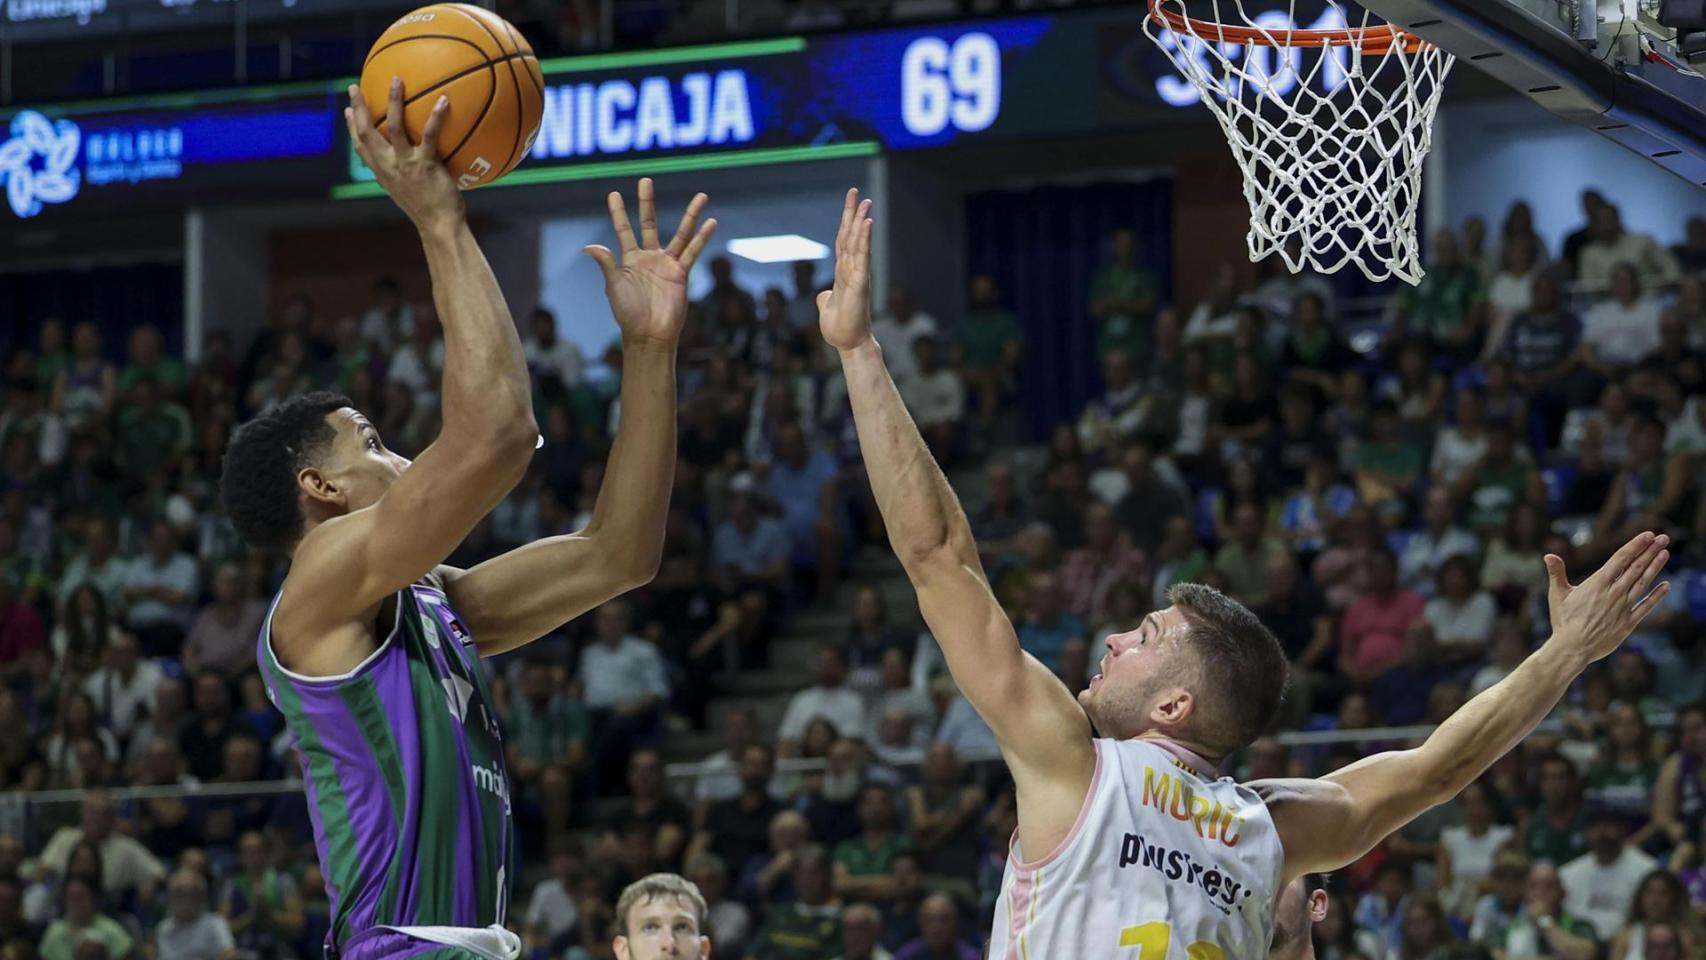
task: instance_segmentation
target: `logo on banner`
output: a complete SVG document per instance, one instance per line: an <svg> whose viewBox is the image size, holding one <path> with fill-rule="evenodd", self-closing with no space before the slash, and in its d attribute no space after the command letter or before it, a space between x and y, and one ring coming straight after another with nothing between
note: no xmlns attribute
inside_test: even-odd
<svg viewBox="0 0 1706 960"><path fill-rule="evenodd" d="M8 204L18 217L25 218L38 214L46 203L65 203L76 196L81 182L80 174L75 165L82 138L80 128L69 120L50 121L39 112L25 110L16 115L10 125L10 138L0 145L0 179L4 180Z"/></svg>

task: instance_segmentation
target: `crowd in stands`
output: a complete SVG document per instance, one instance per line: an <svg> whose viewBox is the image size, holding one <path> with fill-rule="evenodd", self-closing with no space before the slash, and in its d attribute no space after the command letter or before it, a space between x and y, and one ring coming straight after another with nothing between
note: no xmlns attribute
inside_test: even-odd
<svg viewBox="0 0 1706 960"><path fill-rule="evenodd" d="M1085 687L1106 636L1130 628L1178 582L1210 582L1255 608L1286 645L1295 677L1281 729L1345 731L1436 722L1505 675L1548 633L1544 552L1584 575L1635 529L1662 529L1673 537L1672 594L1622 650L1587 675L1555 719L1456 801L1433 811L1328 883L1335 905L1315 935L1327 960L1438 960L1462 956L1658 958L1706 956L1706 709L1706 402L1706 219L1674 250L1622 226L1614 204L1589 194L1583 228L1549 251L1519 202L1493 234L1481 220L1438 231L1426 279L1395 295L1377 337L1351 336L1323 277L1275 272L1247 289L1228 267L1201 304L1164 304L1131 233L1116 233L1090 293L1103 383L1094 401L1034 450L1011 445L1025 359L1024 332L992 276L972 277L964 316L933 318L902 289L887 290L875 334L935 455L982 489L966 503L993 584L1026 648L1075 690ZM862 553L884 549L836 361L815 333L819 264L798 264L793 289L746 290L719 259L681 347L679 465L664 559L656 581L517 653L492 661L518 821L531 852L511 916L535 958L609 958L615 892L657 869L684 872L709 901L717 957L785 960L979 957L1016 814L988 729L956 691L927 632L891 610L881 583L848 581ZM439 318L382 279L363 314L330 317L298 297L247 344L213 331L194 365L166 353L160 331L143 325L117 345L89 318L47 322L5 362L0 432L0 727L0 789L84 791L77 802L0 802L0 959L318 957L328 905L299 792L167 792L130 799L116 788L245 784L296 776L294 748L254 671L255 640L283 566L243 550L216 504L222 449L235 424L291 394L324 386L345 392L401 454L415 456L436 434ZM575 531L590 512L615 424L620 349L586 359L543 309L519 319L546 441L525 479L448 561L463 566L536 538ZM824 616L846 606L845 639L823 645L773 730L752 708L709 708L732 672L767 668L774 643L806 612ZM1301 748L1267 737L1227 767L1240 777L1315 775L1405 741L1402 731ZM722 740L691 785L672 790L664 774L670 733L698 729Z"/></svg>

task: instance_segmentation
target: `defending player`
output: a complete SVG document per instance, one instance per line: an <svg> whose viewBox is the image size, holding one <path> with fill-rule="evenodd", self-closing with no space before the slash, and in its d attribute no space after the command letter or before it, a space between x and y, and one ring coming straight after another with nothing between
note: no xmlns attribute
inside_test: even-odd
<svg viewBox="0 0 1706 960"><path fill-rule="evenodd" d="M1251 742L1270 722L1282 698L1288 662L1275 638L1247 609L1206 586L1176 585L1168 608L1150 614L1130 632L1109 637L1101 673L1076 701L1044 665L1021 650L1012 626L990 590L966 516L903 406L870 328L870 207L849 191L839 231L834 288L819 297L821 333L839 351L870 481L891 540L958 686L993 730L1014 779L1019 817L990 941L993 958L1130 957L1140 960L1257 960L1268 952L1274 898L1291 879L1347 865L1423 811L1452 797L1536 726L1588 664L1609 654L1667 593L1668 584L1651 587L1667 559L1666 538L1643 533L1578 588L1569 586L1560 559L1548 556L1553 637L1504 681L1472 700L1416 749L1372 756L1319 780L1279 780L1240 785L1216 773L1221 759Z"/></svg>
<svg viewBox="0 0 1706 960"><path fill-rule="evenodd" d="M614 920L616 933L612 944L616 960L708 960L712 946L708 926L708 906L697 885L674 873L655 873L631 883L622 892L617 902Z"/></svg>
<svg viewBox="0 0 1706 960"><path fill-rule="evenodd" d="M706 198L695 197L668 247L659 247L651 182L639 183L641 238L636 242L620 195L610 194L610 213L621 244L620 260L602 247L587 248L603 269L609 300L623 336L622 426L610 454L605 483L588 528L575 535L541 540L464 571L441 564L472 527L512 489L529 465L537 435L523 355L511 315L465 219L463 199L433 147L447 108L439 102L417 147L395 124L376 130L355 87L345 117L357 150L421 235L445 332L442 433L413 463L385 449L371 423L344 398L322 393L294 398L247 423L230 443L223 468L223 497L232 522L252 547L289 554L291 567L258 638L257 657L270 695L299 741L314 833L332 907L327 957L511 958L520 945L503 926L512 873L512 821L501 739L481 658L513 649L653 577L660 557L675 454L675 346L686 314L686 277L715 223L694 229ZM394 83L388 115L402 116L402 89Z"/></svg>
<svg viewBox="0 0 1706 960"><path fill-rule="evenodd" d="M1268 960L1315 960L1312 932L1313 925L1325 919L1330 905L1330 899L1325 889L1325 877L1320 874L1308 874L1293 880L1282 889L1275 903L1273 939L1268 952Z"/></svg>

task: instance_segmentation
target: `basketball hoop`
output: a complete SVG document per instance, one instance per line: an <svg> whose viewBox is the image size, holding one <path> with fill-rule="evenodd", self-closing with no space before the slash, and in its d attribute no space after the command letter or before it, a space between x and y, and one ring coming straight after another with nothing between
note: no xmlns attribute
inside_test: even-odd
<svg viewBox="0 0 1706 960"><path fill-rule="evenodd" d="M1365 12L1351 17L1341 0L1326 0L1327 11L1309 28L1298 26L1295 0L1288 0L1288 10L1248 14L1243 0L1151 0L1144 28L1219 121L1240 167L1251 215L1248 245L1253 262L1278 253L1294 273L1307 266L1331 274L1353 263L1372 281L1398 278L1415 285L1423 274L1416 227L1423 162L1431 146L1433 122L1453 56L1396 26L1375 21Z"/></svg>

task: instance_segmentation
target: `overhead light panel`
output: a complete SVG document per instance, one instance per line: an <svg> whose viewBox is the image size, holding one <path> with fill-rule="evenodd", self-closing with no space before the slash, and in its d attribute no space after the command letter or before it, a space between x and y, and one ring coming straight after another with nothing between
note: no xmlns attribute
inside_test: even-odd
<svg viewBox="0 0 1706 960"><path fill-rule="evenodd" d="M734 255L760 263L770 263L823 260L830 256L830 249L825 245L796 234L736 238L727 242L727 250Z"/></svg>

